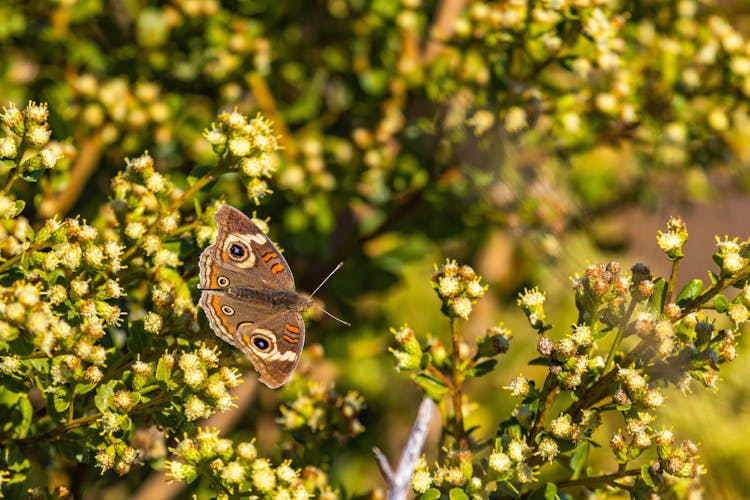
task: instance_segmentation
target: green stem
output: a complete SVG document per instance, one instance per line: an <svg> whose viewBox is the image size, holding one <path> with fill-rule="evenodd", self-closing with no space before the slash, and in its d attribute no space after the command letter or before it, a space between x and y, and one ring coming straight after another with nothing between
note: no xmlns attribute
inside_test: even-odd
<svg viewBox="0 0 750 500"><path fill-rule="evenodd" d="M636 307L636 301L631 300L627 312L618 326L615 340L610 348L603 372L608 372L611 368L614 361L614 357L619 349L624 335L624 331Z"/></svg>
<svg viewBox="0 0 750 500"><path fill-rule="evenodd" d="M49 245L45 242L39 242L35 244L30 244L27 248L15 255L11 257L0 265L0 273L6 272L10 268L15 265L26 256L30 256L34 252L49 247Z"/></svg>
<svg viewBox="0 0 750 500"><path fill-rule="evenodd" d="M10 190L12 186L15 182L20 176L20 174L18 168L14 168L12 174L10 175L6 184L2 189L2 194L7 194Z"/></svg>
<svg viewBox="0 0 750 500"><path fill-rule="evenodd" d="M679 267L679 260L674 260L672 263L671 271L669 280L667 284L667 287L664 304L668 304L671 303L677 276L677 272Z"/></svg>
<svg viewBox="0 0 750 500"><path fill-rule="evenodd" d="M468 449L468 439L465 432L463 417L462 406L463 398L462 387L464 379L463 364L460 353L460 345L461 337L456 318L451 318L450 325L453 353L453 382L451 391L454 414L455 437L461 449Z"/></svg>
<svg viewBox="0 0 750 500"><path fill-rule="evenodd" d="M717 282L702 292L699 296L685 304L682 308L681 318L696 310L702 305L722 291L747 278L750 274L750 268L745 268L730 280L723 278L719 278Z"/></svg>
<svg viewBox="0 0 750 500"><path fill-rule="evenodd" d="M534 422L530 431L527 443L532 447L535 443L535 439L543 427L545 421L555 399L559 391L559 386L555 377L548 373L539 397L541 404L537 411Z"/></svg>

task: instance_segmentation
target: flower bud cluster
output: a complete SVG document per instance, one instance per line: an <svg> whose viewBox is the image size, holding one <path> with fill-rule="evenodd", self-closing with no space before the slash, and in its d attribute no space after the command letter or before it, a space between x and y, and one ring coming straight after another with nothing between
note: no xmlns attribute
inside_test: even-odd
<svg viewBox="0 0 750 500"><path fill-rule="evenodd" d="M680 259L684 256L683 251L683 247L687 241L688 237L688 233L685 224L681 218L674 216L669 219L666 232L658 231L657 238L658 245L671 261L675 261Z"/></svg>
<svg viewBox="0 0 750 500"><path fill-rule="evenodd" d="M716 236L716 243L718 251L714 255L714 260L720 267L722 276L730 276L742 273L747 273L748 265L750 262L750 246L747 241L739 242L737 238L730 240L727 236L723 240Z"/></svg>
<svg viewBox="0 0 750 500"><path fill-rule="evenodd" d="M396 361L396 370L401 371L417 370L420 367L423 355L422 349L417 339L414 331L406 325L397 330L392 328L389 330L394 336L397 343L396 347L388 348L393 355Z"/></svg>
<svg viewBox="0 0 750 500"><path fill-rule="evenodd" d="M39 266L41 274L32 282L21 280L14 282L11 287L2 289L3 303L0 309L0 338L9 341L21 335L47 355L58 353L68 353L88 363L101 366L105 363L107 354L99 341L106 333L107 327L120 326L123 315L116 301L124 294L117 280L104 278L100 271L111 271L112 266L119 267L119 249L110 249L108 245L96 241L97 230L72 218L60 223L52 219L36 233L30 245L37 249L28 254L31 262ZM70 380L67 376L55 377L60 384ZM95 263L90 262L93 255Z"/></svg>
<svg viewBox="0 0 750 500"><path fill-rule="evenodd" d="M219 429L199 428L193 437L186 436L171 450L179 460L168 460L166 466L169 479L190 483L199 477L209 477L220 485L224 491L232 495L247 494L261 498L284 498L304 500L320 494L320 490L326 487L325 480L322 485L319 481L311 482L303 480L301 473L287 461L275 466L267 459L259 456L253 441L236 443L229 439L219 437Z"/></svg>
<svg viewBox="0 0 750 500"><path fill-rule="evenodd" d="M538 286L530 290L526 289L520 294L517 303L518 305L527 317L532 327L537 330L542 330L545 325L546 314L544 310L544 303L546 300L545 294L539 291Z"/></svg>
<svg viewBox="0 0 750 500"><path fill-rule="evenodd" d="M123 476L130 472L133 465L138 465L142 463L142 456L139 450L120 441L114 443L99 449L94 456L95 466L100 469L102 474L108 471L113 471L119 476Z"/></svg>
<svg viewBox="0 0 750 500"><path fill-rule="evenodd" d="M607 325L617 325L625 311L625 304L629 297L629 291L631 287L631 278L620 275L621 267L618 262L613 261L606 264L600 264L589 266L584 272L582 276L577 275L572 281L574 290L576 294L576 305L585 320L594 317L600 317L602 322Z"/></svg>
<svg viewBox="0 0 750 500"><path fill-rule="evenodd" d="M419 460L412 478L412 489L415 493L422 494L432 487L447 491L460 487L467 494L477 498L485 497L490 490L486 489L489 485L485 483L486 477L476 474L472 463L474 456L472 452L467 450L449 450L441 464L436 464L431 471L424 457Z"/></svg>
<svg viewBox="0 0 750 500"><path fill-rule="evenodd" d="M155 81L141 82L131 85L125 77L116 77L101 80L89 72L74 76L71 87L74 93L74 101L70 107L71 119L79 123L79 127L99 136L105 144L121 144L133 146L128 152L137 151L144 136L154 138L160 144L175 140L172 124L175 112L164 97L164 92L159 83Z"/></svg>
<svg viewBox="0 0 750 500"><path fill-rule="evenodd" d="M113 199L111 203L113 211L106 214L107 224L118 232L123 243L128 247L131 254L137 250L152 260L157 267L178 267L180 263L176 252L166 242L178 231L181 220L180 212L172 208L175 199L183 194L174 186L167 176L157 171L154 158L146 153L138 157L127 160L126 168L112 180Z"/></svg>
<svg viewBox="0 0 750 500"><path fill-rule="evenodd" d="M459 266L455 261L448 260L444 266L436 270L432 277L431 283L442 302L442 313L451 318L467 319L471 313L473 304L478 300L483 297L488 287L481 283L482 279L470 266L466 265Z"/></svg>
<svg viewBox="0 0 750 500"><path fill-rule="evenodd" d="M235 388L242 382L235 368L219 367L219 356L216 350L199 343L195 351L184 351L174 358L170 363L174 363L179 370L177 374L188 390L184 397L183 412L188 421L195 421L207 418L217 412L225 411L235 406L233 397L229 394L230 390Z"/></svg>
<svg viewBox="0 0 750 500"><path fill-rule="evenodd" d="M0 122L4 133L0 138L0 160L9 160L15 163L16 175L32 181L38 179L38 174L44 170L54 168L60 155L59 146L50 142L51 134L48 123L49 114L46 103L37 103L30 101L22 112L11 103L1 109Z"/></svg>
<svg viewBox="0 0 750 500"><path fill-rule="evenodd" d="M27 248L25 241L29 236L29 223L24 217L18 217L25 208L26 202L22 200L16 200L12 188L16 181L20 179L29 182L37 182L45 171L55 169L62 154L62 146L50 140L51 134L49 129L47 104L30 101L22 112L11 102L0 113L0 164L3 168L4 185L0 186L0 249L0 256L8 258L18 255Z"/></svg>
<svg viewBox="0 0 750 500"><path fill-rule="evenodd" d="M280 406L281 417L276 421L286 430L298 434L303 433L317 440L324 439L332 439L334 434L340 439L350 439L362 433L365 429L359 418L365 407L365 403L363 397L355 391L350 391L345 394L339 394L334 387L308 381L304 391L293 400Z"/></svg>
<svg viewBox="0 0 750 500"><path fill-rule="evenodd" d="M271 177L277 166L276 152L279 148L278 140L269 121L259 115L251 120L237 110L220 114L217 123L204 132L204 136L220 159L227 162L227 165L239 171L246 184L247 196L257 202L271 192L266 179Z"/></svg>

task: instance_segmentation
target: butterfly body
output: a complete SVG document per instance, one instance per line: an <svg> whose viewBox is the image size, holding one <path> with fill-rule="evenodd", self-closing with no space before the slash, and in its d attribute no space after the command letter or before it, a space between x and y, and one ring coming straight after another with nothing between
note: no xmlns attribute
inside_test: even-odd
<svg viewBox="0 0 750 500"><path fill-rule="evenodd" d="M242 212L228 205L222 205L214 215L218 232L216 242L201 253L199 264L199 287L202 291L199 303L216 335L239 349L249 358L260 375L259 380L271 388L276 388L286 383L296 367L303 349L305 325L300 313L311 307L313 303L309 297L297 293L290 268L281 253L262 231Z"/></svg>
<svg viewBox="0 0 750 500"><path fill-rule="evenodd" d="M250 301L260 306L265 306L271 309L286 309L303 312L312 307L313 301L307 297L297 293L281 290L256 289L248 288L241 288L229 286L224 292L228 295L240 299Z"/></svg>

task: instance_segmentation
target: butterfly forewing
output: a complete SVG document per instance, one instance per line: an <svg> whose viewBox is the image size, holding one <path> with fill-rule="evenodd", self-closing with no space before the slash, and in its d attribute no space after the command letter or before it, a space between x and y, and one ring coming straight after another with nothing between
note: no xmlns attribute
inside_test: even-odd
<svg viewBox="0 0 750 500"><path fill-rule="evenodd" d="M236 287L287 289L294 290L295 286L294 279L290 267L281 253L260 228L256 225L242 212L228 205L222 205L214 216L218 231L216 243L205 250L209 251L213 248L212 252L216 258L220 269L233 273L231 286Z"/></svg>

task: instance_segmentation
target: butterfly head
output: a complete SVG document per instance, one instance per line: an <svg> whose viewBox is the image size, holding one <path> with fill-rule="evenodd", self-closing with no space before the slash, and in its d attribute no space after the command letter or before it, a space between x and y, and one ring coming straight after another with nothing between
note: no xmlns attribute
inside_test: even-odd
<svg viewBox="0 0 750 500"><path fill-rule="evenodd" d="M303 312L313 307L314 303L313 299L307 295L299 294L297 303L295 309L300 312Z"/></svg>

